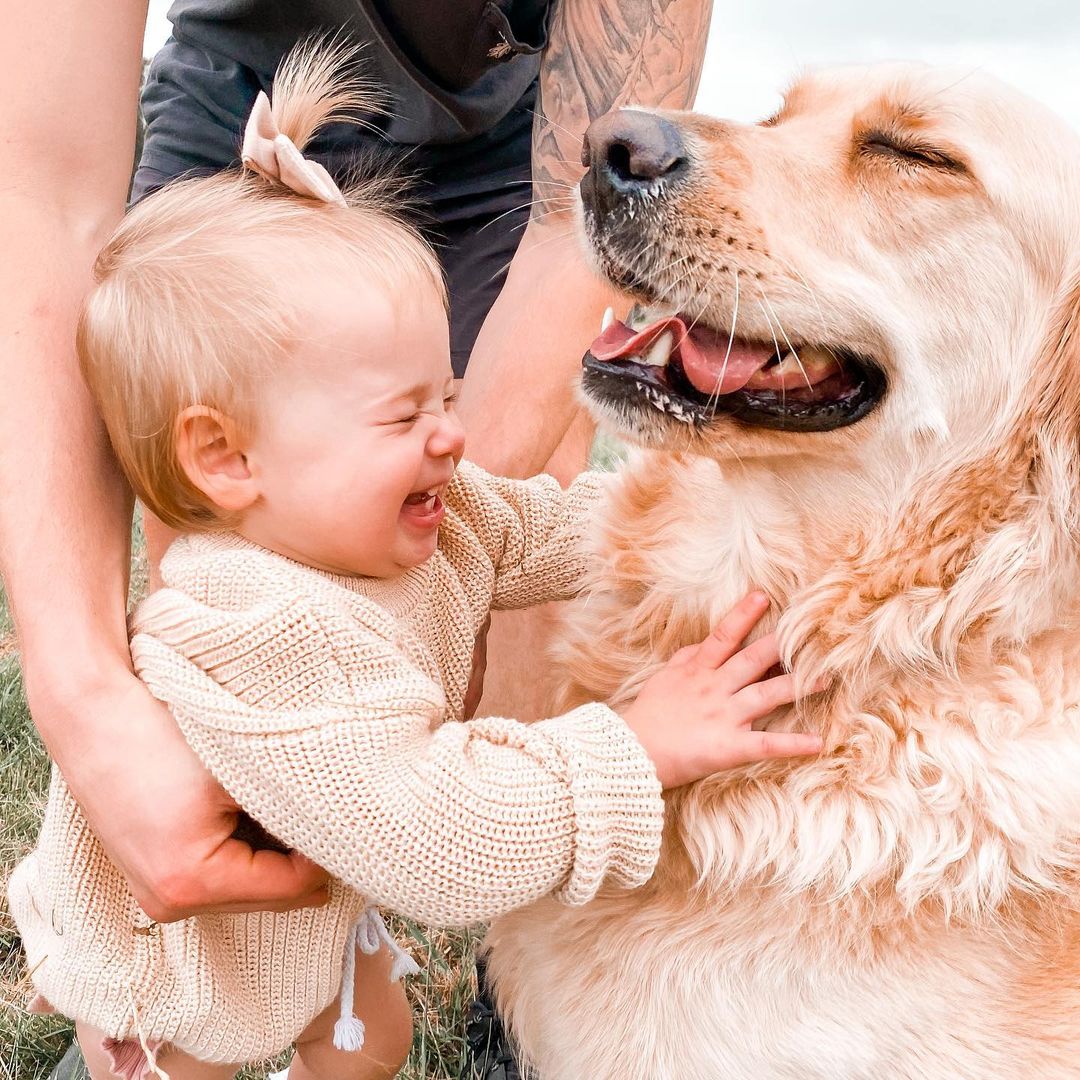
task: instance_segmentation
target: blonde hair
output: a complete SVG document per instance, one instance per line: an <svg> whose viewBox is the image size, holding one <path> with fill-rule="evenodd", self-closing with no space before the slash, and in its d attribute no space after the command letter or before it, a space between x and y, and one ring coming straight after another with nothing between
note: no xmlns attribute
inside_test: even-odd
<svg viewBox="0 0 1080 1080"><path fill-rule="evenodd" d="M224 413L243 431L250 431L257 420L255 385L285 359L304 314L280 280L297 267L334 267L383 288L399 290L405 280L432 284L446 305L445 287L436 256L399 214L401 184L385 174L343 185L347 208L317 201L244 169L177 182L147 198L127 215L96 259L93 286L84 304L76 335L80 364L127 479L146 506L173 528L204 530L229 526L231 519L190 482L176 458L176 419L185 408L200 404ZM356 61L356 49L315 41L298 46L284 61L274 81L272 112L279 129L301 149L330 121L365 122L355 114L380 108L369 84L342 73Z"/></svg>

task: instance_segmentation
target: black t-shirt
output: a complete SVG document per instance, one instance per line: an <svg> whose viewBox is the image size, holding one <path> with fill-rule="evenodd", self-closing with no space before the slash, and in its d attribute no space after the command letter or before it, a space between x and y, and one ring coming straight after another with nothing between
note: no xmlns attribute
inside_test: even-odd
<svg viewBox="0 0 1080 1080"><path fill-rule="evenodd" d="M295 43L314 34L339 34L364 44L364 72L389 93L392 115L369 117L388 142L404 146L445 146L472 141L497 131L535 83L545 40L549 0L341 0L176 0L168 15L174 26L173 38L152 62L144 103L149 141L169 145L160 129L174 117L181 121L170 86L191 96L210 121L221 127L234 157L239 127L259 89L268 89L280 60ZM205 160L221 162L226 147L219 141L202 149Z"/></svg>
<svg viewBox="0 0 1080 1080"><path fill-rule="evenodd" d="M376 132L350 125L329 126L305 152L342 177L360 155L400 157L428 219L448 276L451 293L455 368L461 372L477 331L498 290L527 216L532 124L537 80L552 0L175 0L169 12L174 34L151 63L141 101L146 130L133 196L136 200L171 179L192 172L218 171L238 161L243 125L259 90L269 90L280 60L299 41L316 34L336 34L364 44L363 73L388 91L391 114L368 117Z"/></svg>

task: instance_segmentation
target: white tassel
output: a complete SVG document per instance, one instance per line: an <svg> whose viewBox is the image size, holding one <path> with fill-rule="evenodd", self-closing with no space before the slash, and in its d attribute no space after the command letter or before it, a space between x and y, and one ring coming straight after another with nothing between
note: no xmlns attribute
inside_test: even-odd
<svg viewBox="0 0 1080 1080"><path fill-rule="evenodd" d="M381 918L376 908L368 907L362 912L357 921L355 928L357 946L366 955L373 955L378 952L381 945L381 938L378 930L383 926Z"/></svg>
<svg viewBox="0 0 1080 1080"><path fill-rule="evenodd" d="M289 1066L286 1066L286 1068L277 1072L269 1073L266 1080L288 1080L289 1072Z"/></svg>
<svg viewBox="0 0 1080 1080"><path fill-rule="evenodd" d="M350 1009L349 1015L343 1015L335 1022L333 1041L335 1048L348 1052L356 1052L363 1048L365 1037L365 1026L359 1018L352 1014Z"/></svg>
<svg viewBox="0 0 1080 1080"><path fill-rule="evenodd" d="M411 956L397 947L394 964L390 974L390 981L396 982L407 976L418 974L420 970L419 966Z"/></svg>
<svg viewBox="0 0 1080 1080"><path fill-rule="evenodd" d="M365 1030L363 1022L355 1016L353 1009L355 974L355 951L359 941L360 925L359 920L347 936L342 981L340 995L340 1015L334 1026L333 1042L335 1047L344 1051L353 1052L361 1050L364 1044Z"/></svg>
<svg viewBox="0 0 1080 1080"><path fill-rule="evenodd" d="M340 996L340 1015L334 1026L333 1044L342 1051L359 1051L364 1046L365 1030L364 1024L353 1012L355 976L355 952L358 947L365 955L373 955L384 945L394 958L389 981L398 981L405 976L419 973L419 967L410 955L399 946L387 929L378 909L372 906L365 909L347 936ZM279 1079L287 1080L287 1071ZM269 1080L279 1080L277 1076Z"/></svg>

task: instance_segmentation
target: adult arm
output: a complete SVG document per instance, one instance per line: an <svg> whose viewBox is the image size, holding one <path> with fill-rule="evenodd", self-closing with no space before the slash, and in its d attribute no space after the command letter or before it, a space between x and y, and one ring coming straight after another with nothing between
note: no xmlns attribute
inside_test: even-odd
<svg viewBox="0 0 1080 1080"><path fill-rule="evenodd" d="M62 0L43 6L4 0L0 11L0 152L4 161L0 187L0 567L16 623L29 702L40 733L103 844L152 918L175 918L213 906L235 910L264 906L280 908L320 899L323 874L301 857L254 851L230 837L238 819L235 805L202 768L167 715L131 674L125 619L131 502L77 368L73 345L78 306L88 286L93 258L122 213L132 159L146 0L112 0L104 5Z"/></svg>
<svg viewBox="0 0 1080 1080"><path fill-rule="evenodd" d="M493 473L525 477L543 469L579 409L573 391L585 349L598 332L604 307L618 302L617 295L588 268L574 229L571 207L583 169L580 164L581 138L590 122L607 111L629 103L675 109L692 107L701 73L712 5L708 0L559 0L554 9L540 77L540 98L533 133L533 212L503 289L484 324L471 358L459 409L469 431L469 456Z"/></svg>

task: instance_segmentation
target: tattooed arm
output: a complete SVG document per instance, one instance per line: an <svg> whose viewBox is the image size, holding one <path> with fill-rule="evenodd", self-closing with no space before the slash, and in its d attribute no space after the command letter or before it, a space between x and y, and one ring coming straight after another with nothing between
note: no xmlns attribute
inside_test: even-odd
<svg viewBox="0 0 1080 1080"><path fill-rule="evenodd" d="M630 103L665 108L691 108L700 78L711 11L711 0L557 0L551 16L549 41L540 76L540 99L533 131L533 212L504 288L487 319L476 344L462 396L462 414L469 429L469 455L493 472L525 476L544 468L578 412L574 391L582 355L597 331L604 307L619 300L585 265L573 227L571 207L583 169L580 162L582 136L591 121L611 109ZM565 480L585 464L580 452L556 472Z"/></svg>
<svg viewBox="0 0 1080 1080"><path fill-rule="evenodd" d="M561 203L553 194L560 185L577 183L584 171L579 162L582 136L591 121L615 108L634 103L659 108L684 109L692 107L698 88L711 14L712 0L562 0L553 11L550 40L540 78L540 103L533 131L534 219L548 212L560 213Z"/></svg>

